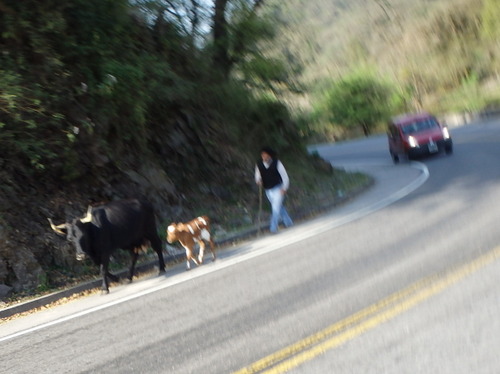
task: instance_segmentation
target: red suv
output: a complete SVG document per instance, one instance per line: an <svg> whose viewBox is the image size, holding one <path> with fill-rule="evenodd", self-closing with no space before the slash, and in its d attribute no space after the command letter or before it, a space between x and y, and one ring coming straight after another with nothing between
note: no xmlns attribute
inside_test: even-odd
<svg viewBox="0 0 500 374"><path fill-rule="evenodd" d="M388 127L388 138L389 150L394 162L397 163L401 155L405 155L410 159L423 155L437 153L443 151L447 154L453 153L453 145L450 133L446 126L442 126L434 116L428 113L417 113L415 114L406 114L393 118Z"/></svg>

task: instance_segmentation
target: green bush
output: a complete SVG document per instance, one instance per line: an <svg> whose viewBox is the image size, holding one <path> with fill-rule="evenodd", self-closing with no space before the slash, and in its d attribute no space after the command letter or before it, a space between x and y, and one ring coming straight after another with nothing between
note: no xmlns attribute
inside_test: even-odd
<svg viewBox="0 0 500 374"><path fill-rule="evenodd" d="M356 71L333 83L332 87L327 91L324 100L324 109L330 121L347 128L362 127L364 135L369 135L378 123L386 120L392 112L398 97L393 88L373 74L362 71Z"/></svg>
<svg viewBox="0 0 500 374"><path fill-rule="evenodd" d="M50 161L56 157L58 152L69 140L64 138L63 129L64 115L53 110L45 104L51 99L43 95L43 91L28 88L17 73L0 70L0 142L2 146L0 150L0 157L13 160L19 158L27 163L27 166L39 171L45 169Z"/></svg>

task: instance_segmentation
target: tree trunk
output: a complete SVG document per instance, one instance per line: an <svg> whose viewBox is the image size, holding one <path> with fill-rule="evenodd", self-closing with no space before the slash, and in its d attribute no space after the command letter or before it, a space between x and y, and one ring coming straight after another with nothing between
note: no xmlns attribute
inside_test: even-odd
<svg viewBox="0 0 500 374"><path fill-rule="evenodd" d="M227 80L232 65L229 55L229 36L226 17L225 14L228 0L215 0L214 8L215 8L213 19L213 41L214 45L213 64L214 70L219 73L219 79Z"/></svg>
<svg viewBox="0 0 500 374"><path fill-rule="evenodd" d="M364 123L362 125L363 132L365 137L368 137L370 134L370 126L369 128L368 124Z"/></svg>
<svg viewBox="0 0 500 374"><path fill-rule="evenodd" d="M226 15L227 6L230 0L214 0L213 28L212 28L214 48L212 63L215 71L218 72L218 78L226 81L229 77L232 67L237 61L234 56L239 54L245 50L245 46L240 44L237 37L235 43L232 47L238 52L231 56L231 46L227 20ZM255 13L259 7L263 5L264 0L254 0L252 7L252 12Z"/></svg>

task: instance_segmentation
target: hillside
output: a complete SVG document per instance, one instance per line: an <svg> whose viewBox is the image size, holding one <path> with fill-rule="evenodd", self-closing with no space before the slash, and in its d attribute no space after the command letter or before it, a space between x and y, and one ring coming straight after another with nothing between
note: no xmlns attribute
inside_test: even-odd
<svg viewBox="0 0 500 374"><path fill-rule="evenodd" d="M296 57L288 61L301 71L296 78L305 91L301 107L308 111L319 98L322 92L331 82L360 67L367 67L392 83L397 91L406 97L408 104L407 110L426 109L440 112L479 110L487 106L498 106L500 102L500 36L498 32L498 2L487 0L355 0L351 1L303 0L290 0L285 4L277 2L275 12L283 21L280 38L287 41L278 44L282 47L278 53Z"/></svg>
<svg viewBox="0 0 500 374"><path fill-rule="evenodd" d="M287 204L295 215L309 207L334 202L338 194L367 183L367 178L334 169L305 152L310 135L323 142L338 124L326 123L319 126L312 114L332 83L360 67L371 71L389 83L400 102L398 110L471 111L500 105L500 13L498 0L296 0L184 2L105 0L29 1L1 0L0 13L0 298L59 287L97 272L95 267L75 261L73 247L50 232L47 217L58 223L81 216L89 205L135 196L147 197L156 207L161 233L170 222L186 220L201 213L210 215L219 234L255 225L259 200L252 174L258 151L264 144L274 146L289 169L293 181Z"/></svg>
<svg viewBox="0 0 500 374"><path fill-rule="evenodd" d="M163 238L168 223L188 220L199 214L211 216L216 237L222 238L225 233L255 225L258 211L258 190L253 180L254 164L263 145L270 145L277 149L291 176L292 182L287 204L294 215L308 208L334 202L339 190L347 191L367 182L366 178L336 170L317 158L309 156L294 119L285 105L267 93L253 89L240 78L244 70L250 78L258 75L244 63L255 60L264 68L272 65L260 56L256 46L267 26L256 15L257 6L225 9L226 2L217 1L219 14L209 15L210 9L192 8L199 17L213 17L213 40L202 43L197 18L192 19L190 31L175 15L182 15L183 9L165 9L162 1L130 2L123 0L71 0L63 2L2 0L0 7L0 299L50 290L98 274L97 266L76 261L73 245L51 232L47 217L59 224L82 216L88 206L122 198L143 197L153 202L159 222L158 231ZM117 254L114 267L123 266ZM263 83L271 85L272 78L262 78Z"/></svg>

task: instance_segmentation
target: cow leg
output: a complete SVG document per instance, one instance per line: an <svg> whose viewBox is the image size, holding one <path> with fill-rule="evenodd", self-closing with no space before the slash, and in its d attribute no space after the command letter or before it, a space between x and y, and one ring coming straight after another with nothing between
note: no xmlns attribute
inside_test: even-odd
<svg viewBox="0 0 500 374"><path fill-rule="evenodd" d="M135 250L131 250L131 256L132 260L130 270L129 268L129 272L128 279L131 283L134 275L135 266L138 258L138 254Z"/></svg>
<svg viewBox="0 0 500 374"><path fill-rule="evenodd" d="M108 261L104 262L100 265L100 271L102 278L102 288L101 286L102 293L109 293L109 289L108 276L109 273L108 268Z"/></svg>
<svg viewBox="0 0 500 374"><path fill-rule="evenodd" d="M159 274L165 273L165 264L162 249L162 244L161 239L157 236L152 238L151 237L150 242L152 247L157 254L158 255L159 267Z"/></svg>

